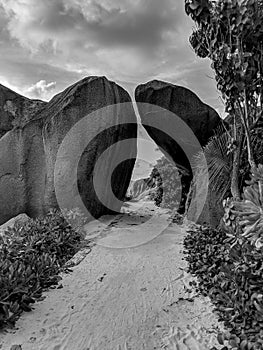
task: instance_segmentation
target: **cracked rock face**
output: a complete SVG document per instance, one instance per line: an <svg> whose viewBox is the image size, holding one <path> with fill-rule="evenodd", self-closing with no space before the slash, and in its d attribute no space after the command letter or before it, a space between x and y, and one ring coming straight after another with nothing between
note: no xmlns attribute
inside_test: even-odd
<svg viewBox="0 0 263 350"><path fill-rule="evenodd" d="M181 175L182 189L182 197L179 209L180 214L185 211L185 203L192 179L192 172L189 160L182 149L176 142L176 137L185 137L183 135L177 135L176 130L176 122L171 118L171 114L167 115L161 113L156 117L154 106L158 106L171 112L181 118L193 132L198 140L201 146L205 146L219 124L221 119L215 110L200 100L198 96L188 89L183 87L160 81L154 80L142 85L140 85L136 88L135 95L136 100L143 125L150 136L169 159L170 157L176 164ZM148 127L147 123L154 119L158 119L156 124L166 124L170 130L175 131L175 138L173 139L156 128ZM139 103L146 103L153 106L145 106ZM184 141L187 146L187 139Z"/></svg>
<svg viewBox="0 0 263 350"><path fill-rule="evenodd" d="M112 213L109 207L117 211L120 209L120 203L110 195L110 183L113 192L119 200L124 199L129 184L137 154L137 122L129 94L119 86L103 77L88 77L71 86L47 103L29 100L8 90L8 97L5 101L4 106L0 111L0 125L5 132L0 141L0 224L21 213L34 217L44 214L51 208L57 208L58 206L54 183L54 172L58 151L62 142L71 129L81 120L85 117L85 128L72 139L72 150L80 139L93 138L83 151L77 165L76 187L85 206L94 217ZM93 182L94 168L100 156L110 147L115 144L117 145L98 170L99 176L99 188L104 204L97 198ZM70 172L74 171L74 159L70 159L70 149L68 154L64 154L65 167L60 168L58 185L63 186L65 176L70 178ZM65 193L74 205L76 194L66 187ZM118 142L129 138L133 138L128 147L124 147ZM107 114L100 108L114 105ZM111 174L110 170L112 164L120 164ZM3 99L1 93L4 89L0 89L0 103ZM20 107L13 101L22 101ZM131 124L124 124L127 120ZM117 126L111 127L112 123Z"/></svg>
<svg viewBox="0 0 263 350"><path fill-rule="evenodd" d="M37 100L32 100L20 95L9 89L0 84L0 138L3 136L15 126L21 126L25 125L29 121L33 119L33 118L47 103L43 101Z"/></svg>

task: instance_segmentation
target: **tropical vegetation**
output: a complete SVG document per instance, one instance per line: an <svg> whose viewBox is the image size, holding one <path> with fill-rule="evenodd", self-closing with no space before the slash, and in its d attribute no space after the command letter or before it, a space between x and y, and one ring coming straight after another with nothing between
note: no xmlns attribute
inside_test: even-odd
<svg viewBox="0 0 263 350"><path fill-rule="evenodd" d="M52 210L44 217L35 219L31 219L24 223L15 225L13 228L9 228L5 233L0 235L0 329L7 326L13 326L23 311L30 311L34 302L42 298L42 293L49 288L58 285L61 278L59 274L62 271L68 272L70 270L64 266L74 254L82 247L89 245L90 241L85 241L85 236L81 229L85 220L78 210L60 212ZM66 218L70 219L71 223L74 223L74 230Z"/></svg>
<svg viewBox="0 0 263 350"><path fill-rule="evenodd" d="M185 11L195 21L196 27L190 38L190 42L198 57L210 59L218 89L222 96L228 115L226 121L204 149L207 162L210 181L210 191L216 192L223 203L224 211L220 229L216 230L208 227L198 227L190 231L185 241L185 245L189 269L198 279L197 289L203 294L210 297L220 318L228 331L219 335L219 340L222 345L228 345L232 349L263 349L263 343L263 185L263 144L262 140L263 120L263 0L185 0Z"/></svg>
<svg viewBox="0 0 263 350"><path fill-rule="evenodd" d="M181 196L181 183L180 178L177 167L165 157L161 157L163 158L158 159L149 178L153 179L156 184L156 188L154 192L152 192L151 199L154 200L155 204L160 207L172 209L175 209L179 207Z"/></svg>
<svg viewBox="0 0 263 350"><path fill-rule="evenodd" d="M211 60L211 66L215 74L218 89L221 93L226 106L226 111L230 117L228 145L228 149L233 156L232 163L231 189L232 195L235 199L240 199L239 174L241 150L246 146L247 160L251 169L256 165L255 155L251 138L261 131L259 126L262 121L263 87L263 0L185 0L186 13L193 19L196 25L196 29L190 37L190 42L197 55Z"/></svg>

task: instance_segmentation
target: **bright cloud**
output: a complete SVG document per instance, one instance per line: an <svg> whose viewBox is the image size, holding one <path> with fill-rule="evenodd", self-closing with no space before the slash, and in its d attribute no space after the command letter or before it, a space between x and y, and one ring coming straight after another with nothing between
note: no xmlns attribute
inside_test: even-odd
<svg viewBox="0 0 263 350"><path fill-rule="evenodd" d="M46 100L49 97L56 87L56 82L53 82L47 83L46 80L40 80L35 84L28 88L25 92L26 95L33 98L42 99Z"/></svg>

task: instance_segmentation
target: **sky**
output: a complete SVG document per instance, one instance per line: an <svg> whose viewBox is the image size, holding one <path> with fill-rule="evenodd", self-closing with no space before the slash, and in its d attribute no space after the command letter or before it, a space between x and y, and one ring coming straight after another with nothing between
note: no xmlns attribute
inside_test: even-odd
<svg viewBox="0 0 263 350"><path fill-rule="evenodd" d="M203 101L216 109L223 118L224 108L216 87L209 60L197 58L188 40L194 26L192 20L184 13L184 0L0 0L0 83L28 97L42 99L47 101L70 85L86 76L93 75L105 76L122 86L132 94L137 85L155 79L163 80L189 88L196 93Z"/></svg>

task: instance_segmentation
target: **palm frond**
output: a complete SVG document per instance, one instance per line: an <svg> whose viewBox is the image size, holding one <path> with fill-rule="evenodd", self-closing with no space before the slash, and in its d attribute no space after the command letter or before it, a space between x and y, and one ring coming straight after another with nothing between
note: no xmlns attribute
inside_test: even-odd
<svg viewBox="0 0 263 350"><path fill-rule="evenodd" d="M231 187L231 179L232 159L232 155L228 154L228 150L227 148L229 140L229 135L225 132L223 133L219 133L219 135L212 137L206 146L204 147L203 152L205 156L207 164L207 168L209 175L210 187L210 191L214 191L221 202L226 196ZM200 171L201 170L198 165L202 162L198 162L200 155L196 158L197 162L196 164Z"/></svg>

